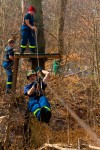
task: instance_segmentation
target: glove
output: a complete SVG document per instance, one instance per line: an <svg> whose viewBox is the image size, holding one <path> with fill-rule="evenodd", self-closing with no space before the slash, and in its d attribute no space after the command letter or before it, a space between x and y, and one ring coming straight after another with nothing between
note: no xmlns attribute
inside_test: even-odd
<svg viewBox="0 0 100 150"><path fill-rule="evenodd" d="M33 86L36 88L37 86L37 82L34 82Z"/></svg>
<svg viewBox="0 0 100 150"><path fill-rule="evenodd" d="M36 73L37 72L41 71L40 72L42 71L42 67L37 67L36 69Z"/></svg>
<svg viewBox="0 0 100 150"><path fill-rule="evenodd" d="M36 89L37 87L37 85L39 82L37 78L34 83L33 81L33 85Z"/></svg>
<svg viewBox="0 0 100 150"><path fill-rule="evenodd" d="M35 31L37 31L37 30L36 26L32 26L31 29Z"/></svg>

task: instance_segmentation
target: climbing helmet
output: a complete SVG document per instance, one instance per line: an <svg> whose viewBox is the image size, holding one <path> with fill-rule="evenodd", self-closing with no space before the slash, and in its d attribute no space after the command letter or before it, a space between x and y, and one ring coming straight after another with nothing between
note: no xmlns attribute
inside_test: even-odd
<svg viewBox="0 0 100 150"><path fill-rule="evenodd" d="M37 73L33 70L29 70L27 73L27 79L29 79L29 76L32 75L36 75Z"/></svg>

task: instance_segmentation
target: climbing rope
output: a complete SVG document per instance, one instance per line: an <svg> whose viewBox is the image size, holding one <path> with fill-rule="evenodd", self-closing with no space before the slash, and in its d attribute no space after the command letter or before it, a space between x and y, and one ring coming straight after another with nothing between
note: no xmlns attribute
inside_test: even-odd
<svg viewBox="0 0 100 150"><path fill-rule="evenodd" d="M39 62L38 51L39 53L38 46L37 35L37 31L35 31L36 43L37 55L37 63L39 68Z"/></svg>
<svg viewBox="0 0 100 150"><path fill-rule="evenodd" d="M38 51L39 53L38 46L37 33L37 31L35 31L36 44L37 53L37 60L38 68L40 68L39 60L39 56L38 55L39 54ZM38 82L36 91L36 92L39 97L41 93L40 94L39 84L39 83ZM37 77L38 81L39 82L40 82L40 83L41 89L42 91L42 80L41 82L40 81L40 80L39 76L38 79ZM43 79L42 77L41 80Z"/></svg>

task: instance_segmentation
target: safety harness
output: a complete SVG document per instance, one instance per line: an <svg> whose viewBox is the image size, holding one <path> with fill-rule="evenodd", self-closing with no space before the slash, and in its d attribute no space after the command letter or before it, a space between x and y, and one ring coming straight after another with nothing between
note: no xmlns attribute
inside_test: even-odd
<svg viewBox="0 0 100 150"><path fill-rule="evenodd" d="M43 78L42 77L38 77L37 80L36 93L37 96L45 95L45 92L43 88ZM46 85L45 84L45 86L46 86Z"/></svg>

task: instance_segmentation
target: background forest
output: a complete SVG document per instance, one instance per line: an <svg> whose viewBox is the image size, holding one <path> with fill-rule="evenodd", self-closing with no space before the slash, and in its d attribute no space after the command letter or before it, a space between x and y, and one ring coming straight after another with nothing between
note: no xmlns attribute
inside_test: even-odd
<svg viewBox="0 0 100 150"><path fill-rule="evenodd" d="M71 147L77 147L77 142L79 138L80 138L87 143L93 145L98 146L95 140L90 135L71 115L66 107L69 107L88 125L89 125L96 135L100 137L100 1L98 0L30 0L0 0L0 53L1 57L0 62L2 64L4 53L4 49L7 44L7 40L13 36L16 40L15 48L18 53L20 46L20 27L22 23L23 17L27 10L30 5L39 3L38 8L41 2L43 17L43 24L41 28L44 32L45 46L45 53L61 53L61 60L59 73L55 76L52 68L54 60L48 60L45 64L45 68L50 71L51 75L48 83L48 87L46 91L46 94L51 104L52 110L52 118L49 126L39 123L30 115L29 117L28 128L26 133L24 132L25 116L26 110L26 106L28 98L23 96L23 87L27 82L26 77L26 73L31 67L31 62L26 58L20 60L18 73L16 94L13 93L14 97L13 101L11 95L7 96L5 93L5 84L6 78L5 71L0 64L0 83L1 83L0 90L0 135L1 145L6 145L3 147L9 147L9 150L31 149L38 149L45 143L60 143L60 146L64 148L63 143ZM38 28L42 19L40 20L36 19L36 24ZM11 115L10 105L14 105ZM65 108L63 104L68 104ZM30 132L31 129L31 135Z"/></svg>

